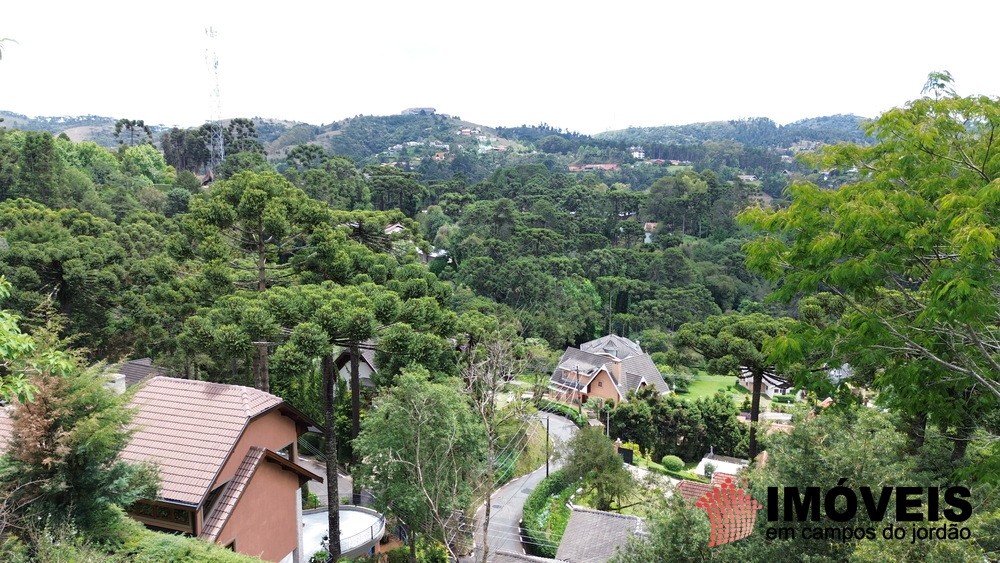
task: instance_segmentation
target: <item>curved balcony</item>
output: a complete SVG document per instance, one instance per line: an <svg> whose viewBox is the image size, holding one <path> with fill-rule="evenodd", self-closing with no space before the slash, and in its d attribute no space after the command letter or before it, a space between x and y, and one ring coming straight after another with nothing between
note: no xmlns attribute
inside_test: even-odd
<svg viewBox="0 0 1000 563"><path fill-rule="evenodd" d="M340 505L340 538L342 557L352 558L368 554L381 539L385 532L385 516L369 508L351 505ZM303 560L307 561L311 556L322 549L322 540L328 533L328 516L326 510L303 515Z"/></svg>

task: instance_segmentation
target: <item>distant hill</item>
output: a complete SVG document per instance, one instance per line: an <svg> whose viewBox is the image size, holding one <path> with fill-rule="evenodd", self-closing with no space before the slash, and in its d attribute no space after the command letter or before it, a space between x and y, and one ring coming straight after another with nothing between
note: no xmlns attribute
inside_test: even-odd
<svg viewBox="0 0 1000 563"><path fill-rule="evenodd" d="M805 119L781 127L767 117L674 126L632 128L589 136L557 129L547 125L493 128L462 120L457 117L431 112L410 112L386 116L356 116L328 124L318 125L257 117L252 118L259 138L271 159L280 159L293 146L309 143L318 144L331 153L348 156L358 161L388 160L432 155L445 145L479 150L491 146L518 152L530 147L543 153L573 155L583 145L626 147L631 144L696 146L708 141L736 141L753 148L788 147L802 141L825 143L847 142L866 143L862 125L866 119L853 115L838 115ZM117 118L93 115L69 117L31 117L1 110L2 126L27 130L43 130L55 134L66 133L73 141L89 140L110 148L119 145L112 132ZM150 125L158 147L160 135L170 128L162 125Z"/></svg>
<svg viewBox="0 0 1000 563"><path fill-rule="evenodd" d="M281 158L289 148L300 144L313 143L322 146L331 153L348 156L360 161L389 151L391 147L415 143L433 147L427 143L463 145L474 148L482 144L478 137L487 137L485 142L515 147L520 145L516 140L500 137L495 129L442 114L420 112L385 116L358 116L319 126L305 123L257 117L252 118L259 138L270 158ZM3 121L0 126L25 130L47 131L56 135L64 133L75 141L89 140L113 149L119 144L113 133L117 118L100 116L58 117L31 117L7 111L0 111ZM160 135L171 128L161 125L150 125L157 146Z"/></svg>
<svg viewBox="0 0 1000 563"><path fill-rule="evenodd" d="M868 119L854 115L835 115L800 120L784 126L779 125L767 118L753 118L737 120L696 123L676 126L636 127L597 134L594 138L639 144L646 143L679 144L698 144L708 141L735 141L751 147L787 147L804 140L825 143L850 142L857 143L868 143L862 126Z"/></svg>

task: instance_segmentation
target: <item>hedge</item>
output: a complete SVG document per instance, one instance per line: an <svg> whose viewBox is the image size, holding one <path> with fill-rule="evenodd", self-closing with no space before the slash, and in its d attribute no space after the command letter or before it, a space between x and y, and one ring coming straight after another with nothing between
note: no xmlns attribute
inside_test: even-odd
<svg viewBox="0 0 1000 563"><path fill-rule="evenodd" d="M538 406L539 410L556 414L566 417L575 423L578 427L582 428L587 425L587 419L584 415L579 414L577 410L567 405L546 399L541 399Z"/></svg>
<svg viewBox="0 0 1000 563"><path fill-rule="evenodd" d="M570 516L570 510L567 505L568 498L574 491L573 483L568 480L563 471L556 471L539 483L526 500L523 511L522 525L525 542L529 552L540 557L554 558Z"/></svg>

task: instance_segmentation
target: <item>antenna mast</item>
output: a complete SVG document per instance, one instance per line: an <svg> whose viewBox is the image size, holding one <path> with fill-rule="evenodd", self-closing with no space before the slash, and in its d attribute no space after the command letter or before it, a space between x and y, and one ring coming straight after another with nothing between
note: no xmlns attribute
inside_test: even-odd
<svg viewBox="0 0 1000 563"><path fill-rule="evenodd" d="M211 75L213 87L210 98L210 137L208 141L209 156L208 169L209 174L214 173L225 157L223 138L221 100L219 76L219 64L215 46L215 41L217 37L217 32L212 26L205 28L205 33L208 40L208 46L205 53L206 64Z"/></svg>

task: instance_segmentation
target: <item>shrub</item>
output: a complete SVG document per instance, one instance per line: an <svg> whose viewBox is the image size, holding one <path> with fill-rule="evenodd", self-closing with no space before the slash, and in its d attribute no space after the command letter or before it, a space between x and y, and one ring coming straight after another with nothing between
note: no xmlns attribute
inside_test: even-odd
<svg viewBox="0 0 1000 563"><path fill-rule="evenodd" d="M220 546L212 544L196 538L156 532L148 532L139 543L136 550L127 560L137 563L158 563L166 561L177 563L249 563L260 560L255 558L233 552Z"/></svg>
<svg viewBox="0 0 1000 563"><path fill-rule="evenodd" d="M788 404L792 403L796 400L794 395L776 395L770 399L775 403Z"/></svg>
<svg viewBox="0 0 1000 563"><path fill-rule="evenodd" d="M573 483L569 481L563 471L556 471L539 483L526 500L523 511L522 525L526 544L530 552L536 555L550 558L554 557L571 512L566 505L568 498L573 492Z"/></svg>
<svg viewBox="0 0 1000 563"><path fill-rule="evenodd" d="M409 563L409 548L405 546L401 546L390 550L387 554L387 563Z"/></svg>
<svg viewBox="0 0 1000 563"><path fill-rule="evenodd" d="M684 461L680 458L676 456L672 455L667 455L662 458L661 463L666 470L675 472L680 471L684 468Z"/></svg>

